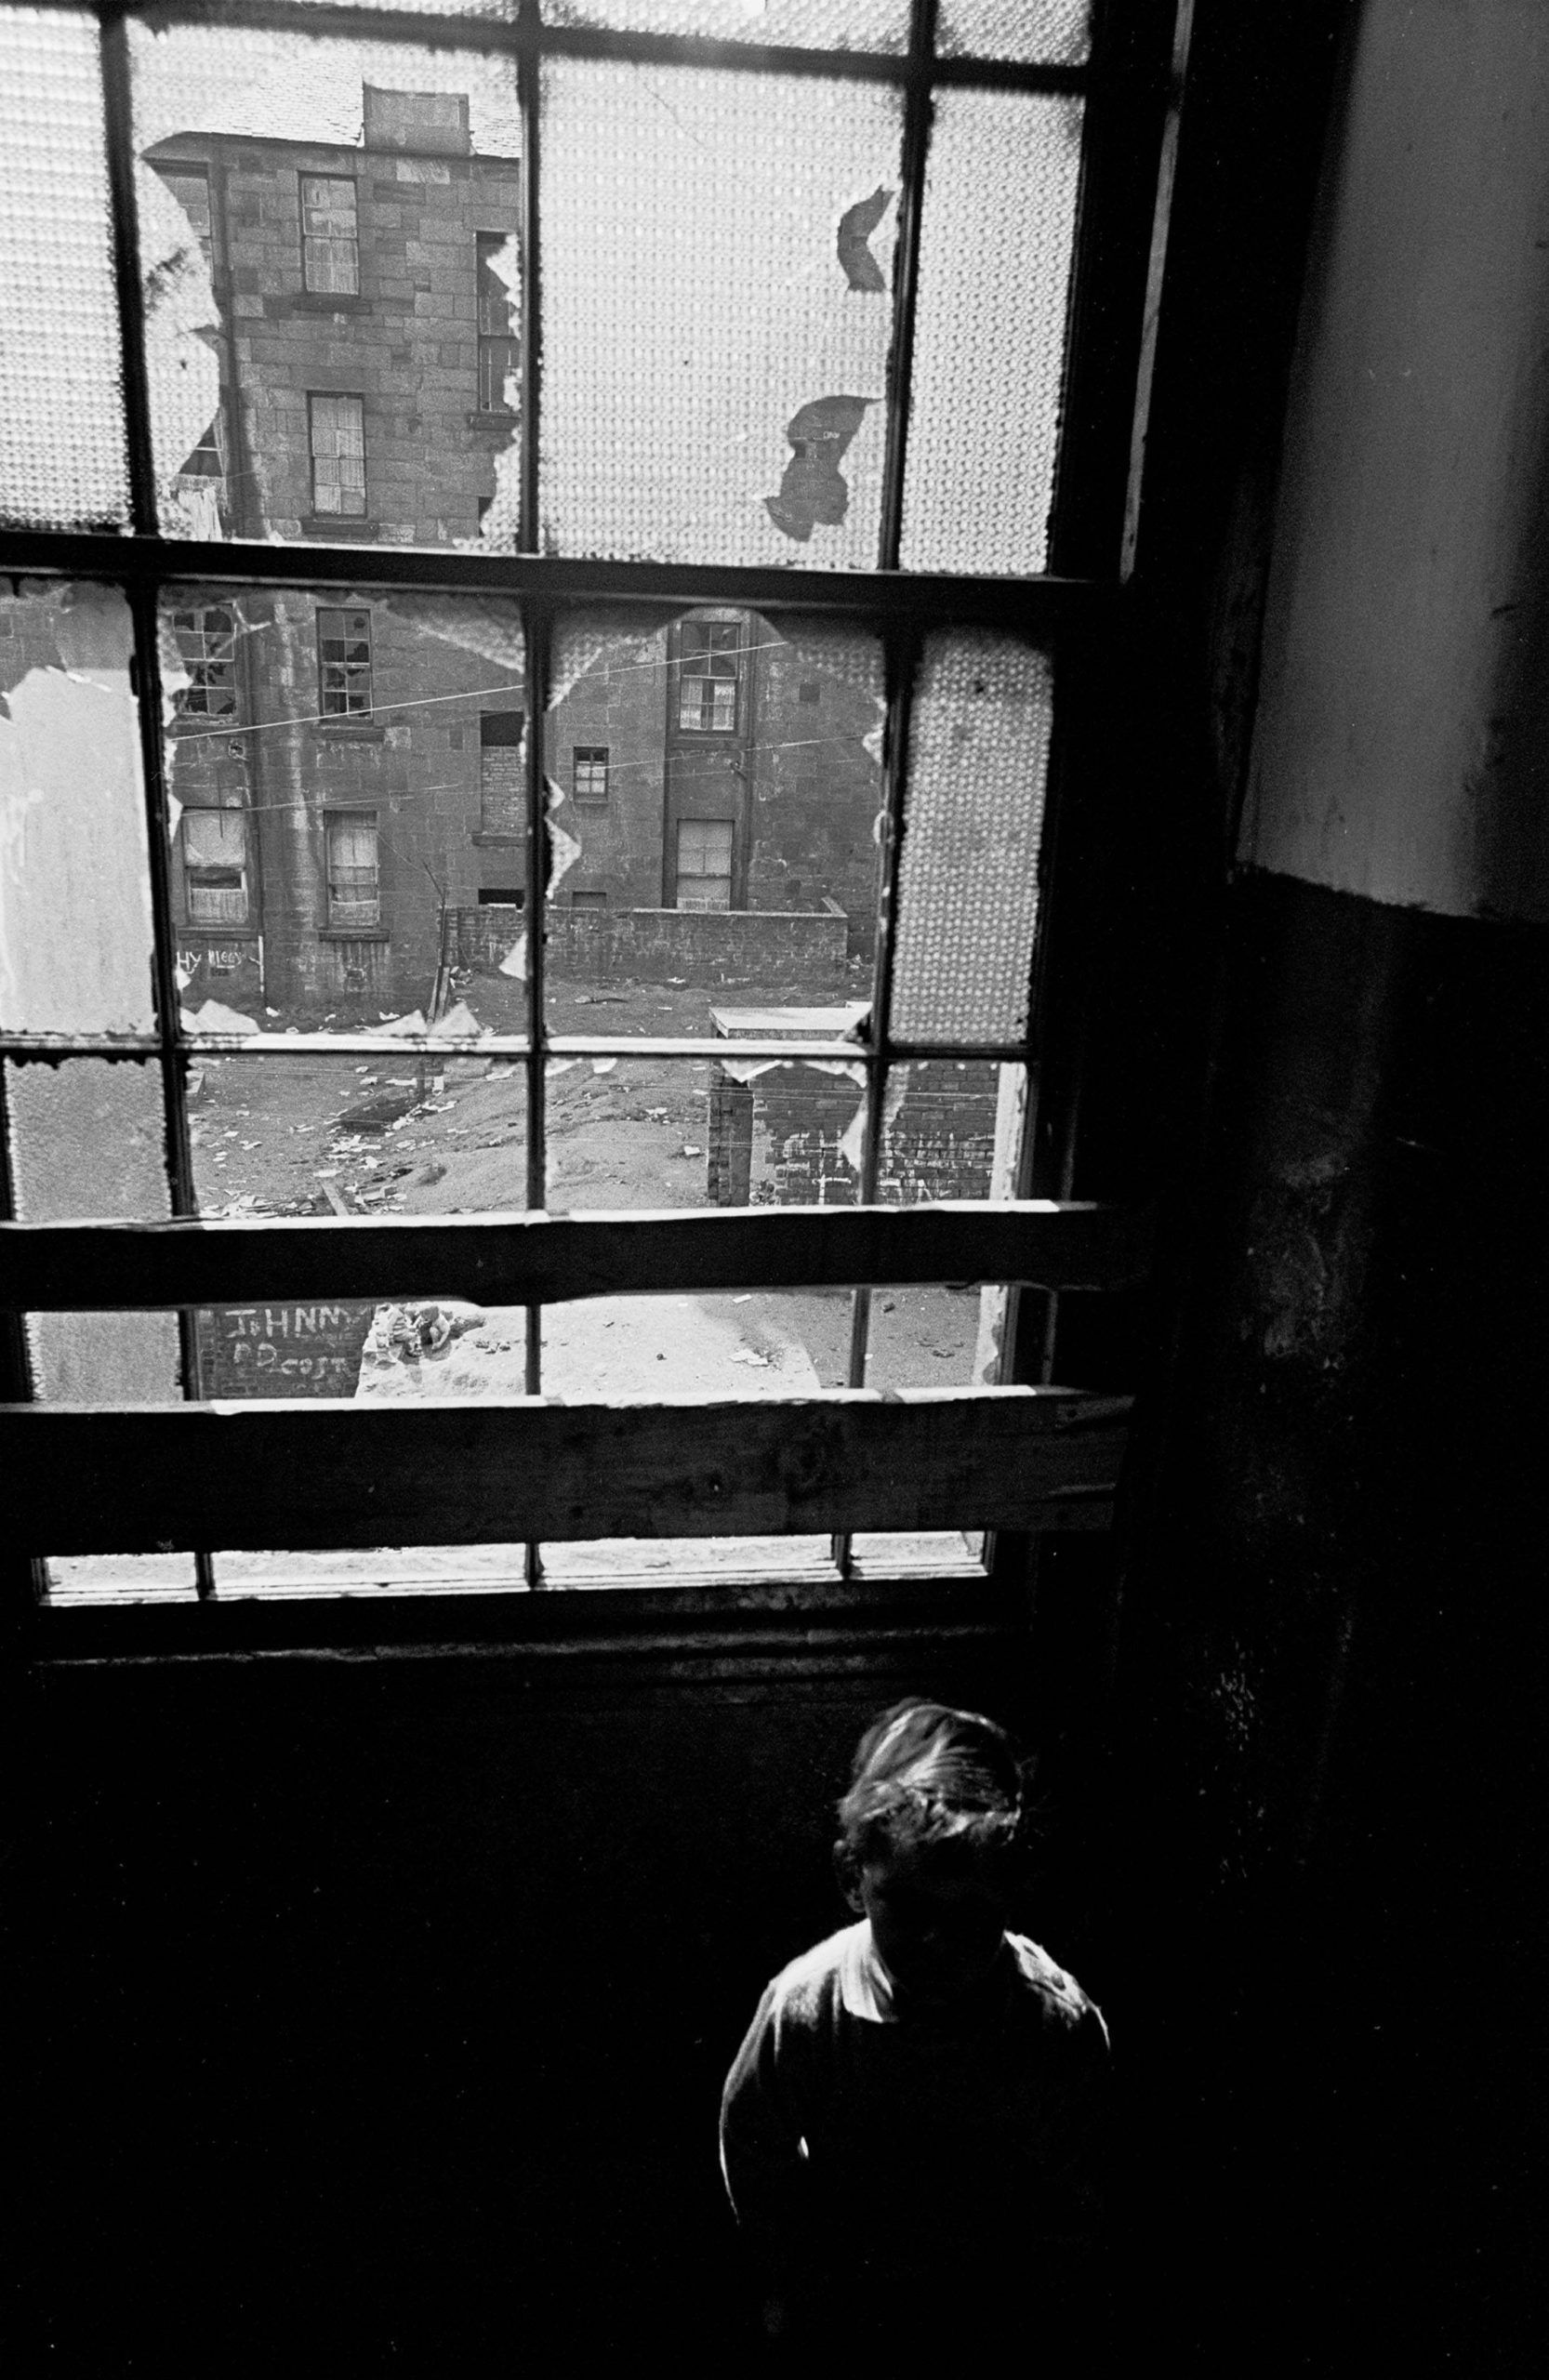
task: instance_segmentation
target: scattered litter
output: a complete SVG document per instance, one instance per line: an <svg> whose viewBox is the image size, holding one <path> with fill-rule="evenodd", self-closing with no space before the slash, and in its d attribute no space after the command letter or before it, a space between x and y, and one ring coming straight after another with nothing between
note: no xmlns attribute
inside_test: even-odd
<svg viewBox="0 0 1549 2380"><path fill-rule="evenodd" d="M417 1088L417 1078L387 1078L386 1081L389 1088ZM379 1078L368 1077L367 1081L376 1081Z"/></svg>
<svg viewBox="0 0 1549 2380"><path fill-rule="evenodd" d="M483 1030L476 1017L465 1002L458 1001L429 1028L430 1038L475 1038Z"/></svg>
<svg viewBox="0 0 1549 2380"><path fill-rule="evenodd" d="M275 1017L280 1015L281 1012L274 1008L266 1006L265 1011L265 1014L271 1017Z"/></svg>
<svg viewBox="0 0 1549 2380"><path fill-rule="evenodd" d="M665 979L669 985L674 987L682 987L686 985L688 979L675 978Z"/></svg>
<svg viewBox="0 0 1549 2380"><path fill-rule="evenodd" d="M398 1037L409 1037L425 1034L427 1029L423 1013L417 1009L407 1014L394 1018L383 1017L380 1029L384 1036Z"/></svg>
<svg viewBox="0 0 1549 2380"><path fill-rule="evenodd" d="M733 1298L733 1303L741 1303L749 1302L752 1293L742 1293Z"/></svg>
<svg viewBox="0 0 1549 2380"><path fill-rule="evenodd" d="M669 1111L666 1106L646 1108L645 1113L649 1120L655 1121L666 1120Z"/></svg>
<svg viewBox="0 0 1549 2380"><path fill-rule="evenodd" d="M686 1143L682 1146L681 1154L687 1158L692 1158L703 1154L702 1145Z"/></svg>
<svg viewBox="0 0 1549 2380"><path fill-rule="evenodd" d="M766 1355L750 1349L738 1349L732 1354L731 1361L762 1368L772 1368L772 1359Z"/></svg>
<svg viewBox="0 0 1549 2380"><path fill-rule="evenodd" d="M592 1060L591 1064L593 1075L600 1076L616 1069L618 1062L616 1057L606 1057Z"/></svg>
<svg viewBox="0 0 1549 2380"><path fill-rule="evenodd" d="M319 1181L337 1178L342 1169L336 1166L318 1170L313 1177Z"/></svg>

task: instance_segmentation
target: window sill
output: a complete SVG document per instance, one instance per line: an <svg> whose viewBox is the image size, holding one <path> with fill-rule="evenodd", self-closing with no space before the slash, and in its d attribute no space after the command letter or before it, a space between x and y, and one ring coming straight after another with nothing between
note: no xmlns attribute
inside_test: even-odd
<svg viewBox="0 0 1549 2380"><path fill-rule="evenodd" d="M315 734L329 740L380 744L385 741L386 731L382 726L341 720L319 719L310 722Z"/></svg>
<svg viewBox="0 0 1549 2380"><path fill-rule="evenodd" d="M183 919L177 923L175 930L179 939L186 940L204 938L222 946L242 943L250 944L256 951L261 940L260 929L251 923L226 925Z"/></svg>
<svg viewBox="0 0 1549 2380"><path fill-rule="evenodd" d="M388 944L391 939L390 931L382 927L353 927L330 925L317 928L318 939L343 942L367 942Z"/></svg>
<svg viewBox="0 0 1549 2380"><path fill-rule="evenodd" d="M375 520L358 516L336 514L304 516L299 523L302 536L315 537L332 542L343 539L375 541L378 533L378 524Z"/></svg>
<svg viewBox="0 0 1549 2380"><path fill-rule="evenodd" d="M524 846L527 839L525 834L493 833L481 831L472 833L470 840L474 846L487 848L520 848Z"/></svg>
<svg viewBox="0 0 1549 2380"><path fill-rule="evenodd" d="M518 419L517 414L510 409L470 412L466 421L470 429L479 430L498 430L509 434L514 431Z"/></svg>
<svg viewBox="0 0 1549 2380"><path fill-rule="evenodd" d="M374 300L360 294L324 293L304 290L290 294L288 304L291 312L315 315L369 313L373 308Z"/></svg>

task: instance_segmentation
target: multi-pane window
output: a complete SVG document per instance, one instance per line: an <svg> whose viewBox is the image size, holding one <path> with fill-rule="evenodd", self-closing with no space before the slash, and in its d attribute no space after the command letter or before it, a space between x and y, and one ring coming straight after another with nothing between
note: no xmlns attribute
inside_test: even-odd
<svg viewBox="0 0 1549 2380"><path fill-rule="evenodd" d="M514 335L512 293L507 274L515 248L514 236L481 233L477 238L478 372L478 408L483 412L511 411L515 393L510 385L518 368L518 341Z"/></svg>
<svg viewBox="0 0 1549 2380"><path fill-rule="evenodd" d="M236 617L228 606L203 606L173 613L171 624L189 682L176 695L179 712L206 718L233 718L236 712L235 663Z"/></svg>
<svg viewBox="0 0 1549 2380"><path fill-rule="evenodd" d="M300 196L304 286L310 293L358 295L360 286L357 188L354 178L304 174L300 178Z"/></svg>
<svg viewBox="0 0 1549 2380"><path fill-rule="evenodd" d="M246 818L242 811L232 808L187 810L181 819L181 835L188 922L192 925L246 925L248 918Z"/></svg>
<svg viewBox="0 0 1549 2380"><path fill-rule="evenodd" d="M480 831L486 835L519 837L525 835L526 816L523 742L524 713L519 709L484 712L480 721Z"/></svg>
<svg viewBox="0 0 1549 2380"><path fill-rule="evenodd" d="M735 733L738 722L738 692L742 633L738 623L688 621L681 629L677 723L679 730L693 733Z"/></svg>
<svg viewBox="0 0 1549 2380"><path fill-rule="evenodd" d="M573 749L573 798L578 803L601 803L607 801L609 791L609 747L605 746L575 746Z"/></svg>
<svg viewBox="0 0 1549 2380"><path fill-rule="evenodd" d="M372 707L372 661L371 615L369 610L322 606L317 614L319 710L324 718L357 718L368 715Z"/></svg>
<svg viewBox="0 0 1549 2380"><path fill-rule="evenodd" d="M327 870L327 922L332 929L377 929L381 921L378 855L378 825L376 812L329 813L325 818Z"/></svg>
<svg viewBox="0 0 1549 2380"><path fill-rule="evenodd" d="M338 396L311 393L308 400L313 514L364 517L366 510L363 398L351 395Z"/></svg>
<svg viewBox="0 0 1549 2380"><path fill-rule="evenodd" d="M731 907L734 825L731 820L684 819L679 822L677 832L676 866L677 906L682 909L725 910Z"/></svg>

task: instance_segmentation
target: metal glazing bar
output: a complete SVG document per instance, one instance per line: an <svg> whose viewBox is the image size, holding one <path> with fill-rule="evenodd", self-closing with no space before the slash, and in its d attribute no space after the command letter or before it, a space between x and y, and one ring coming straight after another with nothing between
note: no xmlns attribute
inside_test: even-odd
<svg viewBox="0 0 1549 2380"><path fill-rule="evenodd" d="M522 0L522 31L524 37L519 66L519 98L523 127L521 231L521 418L519 426L521 455L518 544L523 553L536 555L540 549L539 511L539 450L541 384L541 271L540 196L542 85L536 38L538 29L538 0Z"/></svg>
<svg viewBox="0 0 1549 2380"><path fill-rule="evenodd" d="M524 615L526 732L525 764L526 866L525 869L527 1051L526 1064L526 1203L529 1210L543 1210L547 1203L547 1052L544 959L549 855L545 746L552 616L547 606L529 608ZM525 1393L536 1397L542 1393L542 1305L535 1302L525 1308ZM544 1586L540 1545L536 1540L526 1543L524 1560L527 1587L536 1592ZM532 425L528 416L523 431L530 439Z"/></svg>
<svg viewBox="0 0 1549 2380"><path fill-rule="evenodd" d="M674 609L711 602L762 612L829 615L880 628L896 619L987 625L1046 641L1071 633L1100 635L1117 617L1119 581L810 569L801 566L663 563L529 554L473 555L446 549L201 541L106 533L8 529L0 534L0 567L24 575L94 578L111 583L252 589L258 587L417 589L535 598L558 603L656 604Z"/></svg>
<svg viewBox="0 0 1549 2380"><path fill-rule="evenodd" d="M919 651L917 633L890 634L885 644L886 717L882 826L879 855L878 908L870 1023L872 1059L866 1079L859 1203L876 1204L886 1081L893 1052L889 1033L899 858L904 830L910 713ZM870 1290L863 1286L854 1290L847 1382L851 1387L865 1387L870 1313ZM844 1579L853 1573L852 1549L848 1538L835 1538L832 1553Z"/></svg>
<svg viewBox="0 0 1549 2380"><path fill-rule="evenodd" d="M899 563L925 169L932 113L930 64L934 37L936 0L912 0L905 101L893 337L887 374L887 410L879 558L882 570L896 571Z"/></svg>
<svg viewBox="0 0 1549 2380"><path fill-rule="evenodd" d="M120 6L102 8L100 55L115 289L122 353L124 412L132 527L139 536L155 537L159 530L151 408L144 331L145 320L135 181L131 75L126 12Z"/></svg>

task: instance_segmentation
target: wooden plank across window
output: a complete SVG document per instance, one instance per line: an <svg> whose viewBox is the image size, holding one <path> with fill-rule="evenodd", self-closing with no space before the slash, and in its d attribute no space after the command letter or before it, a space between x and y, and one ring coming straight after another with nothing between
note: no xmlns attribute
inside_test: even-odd
<svg viewBox="0 0 1549 2380"><path fill-rule="evenodd" d="M950 1202L899 1208L772 1209L587 1215L541 1214L198 1222L0 1223L0 1306L33 1311L126 1310L270 1299L460 1296L483 1304L538 1304L611 1294L981 1282L1114 1290L1143 1279L1150 1259L1149 1218L1128 1210L1091 1204Z"/></svg>
<svg viewBox="0 0 1549 2380"><path fill-rule="evenodd" d="M197 1403L139 1408L15 1406L0 1408L0 1464L7 1480L7 1536L18 1551L40 1554L133 1553L192 1547L302 1550L410 1544L992 1527L1023 1530L1104 1527L1109 1524L1131 1400L1066 1390L1019 1388L826 1392L791 1399L417 1401L377 1407L341 1402Z"/></svg>

